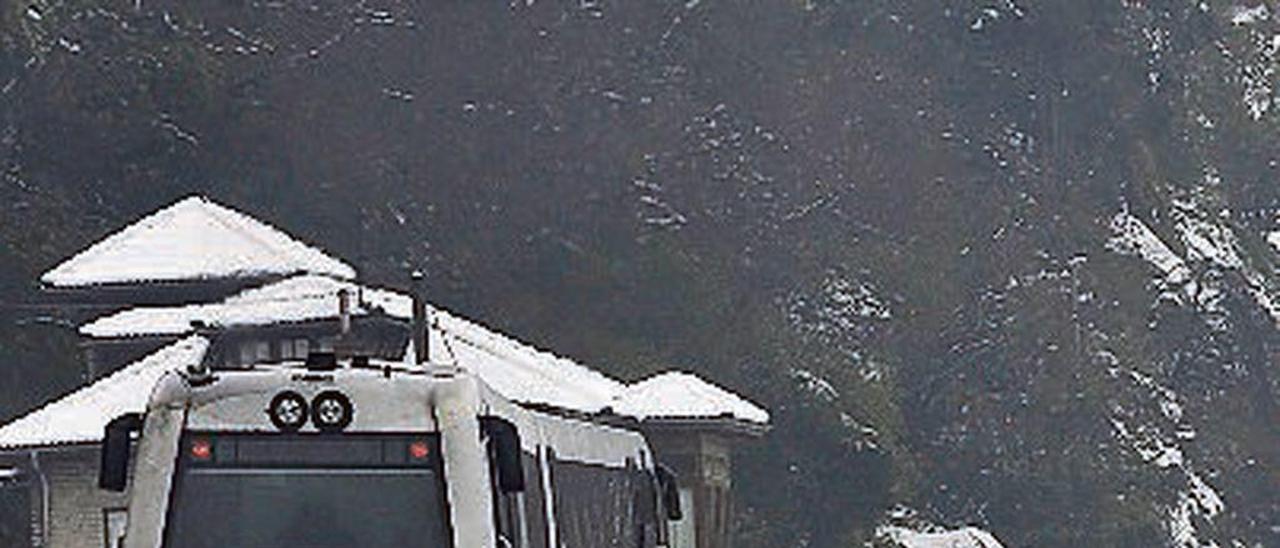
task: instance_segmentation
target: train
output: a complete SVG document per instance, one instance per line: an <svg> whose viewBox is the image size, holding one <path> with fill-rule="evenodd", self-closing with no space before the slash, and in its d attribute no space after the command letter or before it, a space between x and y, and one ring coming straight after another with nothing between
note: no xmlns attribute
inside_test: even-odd
<svg viewBox="0 0 1280 548"><path fill-rule="evenodd" d="M145 411L117 416L105 427L98 480L102 489L127 493L129 518L121 544L126 548L583 548L654 548L671 546L668 523L681 517L677 477L655 457L643 435L627 424L514 403L496 392L476 375L450 365L388 361L318 351L297 362L262 364L227 371L193 367L166 373L154 388Z"/></svg>

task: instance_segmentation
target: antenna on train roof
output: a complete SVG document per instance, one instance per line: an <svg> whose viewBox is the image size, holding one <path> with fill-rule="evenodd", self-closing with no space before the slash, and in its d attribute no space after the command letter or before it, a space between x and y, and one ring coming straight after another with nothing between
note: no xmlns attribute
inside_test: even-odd
<svg viewBox="0 0 1280 548"><path fill-rule="evenodd" d="M426 299L426 274L420 269L416 269L411 273L412 317L412 341L415 354L414 359L417 366L426 366L430 359L429 346L428 309Z"/></svg>

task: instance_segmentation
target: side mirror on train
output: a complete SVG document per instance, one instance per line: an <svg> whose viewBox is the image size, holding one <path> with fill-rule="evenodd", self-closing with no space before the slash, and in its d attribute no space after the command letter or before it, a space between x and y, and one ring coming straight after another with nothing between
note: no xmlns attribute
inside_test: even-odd
<svg viewBox="0 0 1280 548"><path fill-rule="evenodd" d="M123 492L127 486L132 442L132 436L140 430L142 425L142 416L138 413L129 413L118 417L110 421L104 429L104 439L101 449L101 455L99 475L99 487L105 490L117 492Z"/></svg>
<svg viewBox="0 0 1280 548"><path fill-rule="evenodd" d="M659 464L655 469L657 479L663 504L666 511L666 518L671 521L680 521L683 517L677 477L668 467Z"/></svg>
<svg viewBox="0 0 1280 548"><path fill-rule="evenodd" d="M505 493L523 492L525 488L521 442L517 428L508 420L498 417L487 416L480 419L482 435L489 440L489 450L499 489Z"/></svg>

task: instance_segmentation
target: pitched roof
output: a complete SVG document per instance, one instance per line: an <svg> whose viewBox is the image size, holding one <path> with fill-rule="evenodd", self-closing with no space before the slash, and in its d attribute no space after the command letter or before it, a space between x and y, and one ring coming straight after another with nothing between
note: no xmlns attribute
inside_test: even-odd
<svg viewBox="0 0 1280 548"><path fill-rule="evenodd" d="M680 372L670 372L660 374L630 386L617 397L612 409L618 414L643 419L677 419L726 417L757 424L766 424L770 421L768 412L752 403L736 395L710 383L690 373Z"/></svg>
<svg viewBox="0 0 1280 548"><path fill-rule="evenodd" d="M412 317L412 298L390 290L373 288L322 276L301 275L240 293L219 303L169 307L137 307L100 318L82 327L81 333L92 337L105 338L148 335L182 335L194 333L193 320L215 327L243 327L331 319L337 316L337 293L345 288L353 297L352 316L363 316L378 310L392 317L408 320ZM502 395L515 402L550 405L585 412L595 412L604 409L624 388L623 384L589 368L497 333L479 324L433 306L432 352L437 359L456 362L459 367L477 374Z"/></svg>
<svg viewBox="0 0 1280 548"><path fill-rule="evenodd" d="M281 231L247 215L218 204L202 196L192 196L164 208L111 235L45 273L41 278L42 283L56 287L80 287L101 284L166 281L177 281L293 274L302 272L319 273L347 279L355 278L355 270L345 263L298 241Z"/></svg>
<svg viewBox="0 0 1280 548"><path fill-rule="evenodd" d="M547 405L588 413L599 412L611 407L616 414L643 419L686 419L729 418L755 424L767 424L770 416L763 409L690 373L676 372L661 374L629 387L592 369L519 342L444 311L435 310L431 344L434 355L480 377L498 393L515 402ZM100 441L106 422L120 414L144 410L152 388L165 372L199 362L209 348L209 341L193 334L98 381L0 428L0 448L47 446ZM287 302L285 290L292 288L305 294L329 287L323 294L336 295L337 289L353 285L335 280L295 279L241 294L246 305L263 302L248 298L272 296ZM365 288L366 294L385 300L389 314L404 315L409 305L406 297L392 292Z"/></svg>
<svg viewBox="0 0 1280 548"><path fill-rule="evenodd" d="M200 362L210 343L200 336L193 336L166 347L95 382L30 413L0 428L0 448L12 448L94 442L101 440L105 426L112 419L122 414L144 411L152 389L166 372Z"/></svg>
<svg viewBox="0 0 1280 548"><path fill-rule="evenodd" d="M386 290L364 287L351 282L315 275L300 275L260 287L247 290L216 303L175 306L145 306L128 309L95 319L80 328L80 334L96 338L114 338L134 336L161 335L174 336L195 333L194 322L217 328L259 326L286 323L292 323L335 318L338 312L337 295L340 290L349 290L353 301L352 316L364 316L378 309L399 318L411 317L411 301L409 297Z"/></svg>

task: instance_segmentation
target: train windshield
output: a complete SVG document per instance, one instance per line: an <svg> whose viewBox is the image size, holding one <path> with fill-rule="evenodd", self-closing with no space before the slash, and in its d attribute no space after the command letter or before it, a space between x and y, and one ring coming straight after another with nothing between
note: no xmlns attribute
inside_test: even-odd
<svg viewBox="0 0 1280 548"><path fill-rule="evenodd" d="M435 440L380 436L350 439L251 437L226 437L197 435L184 438L184 455L173 497L166 534L166 548L442 548L450 545L446 514Z"/></svg>

